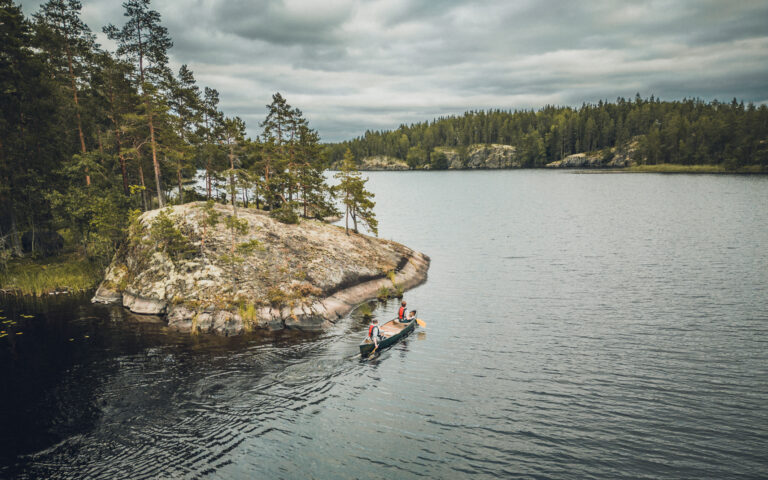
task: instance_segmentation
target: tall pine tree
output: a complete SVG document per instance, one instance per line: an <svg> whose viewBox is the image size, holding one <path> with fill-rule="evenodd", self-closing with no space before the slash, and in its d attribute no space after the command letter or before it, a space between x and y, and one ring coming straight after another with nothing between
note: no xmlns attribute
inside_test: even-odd
<svg viewBox="0 0 768 480"><path fill-rule="evenodd" d="M138 83L146 108L146 116L149 129L152 158L158 202L160 207L164 207L163 190L161 184L161 172L158 156L158 150L155 134L154 116L157 106L152 104L155 98L153 94L161 82L169 76L167 51L174 45L165 28L161 25L159 12L150 9L150 0L129 0L122 5L125 9L124 16L129 18L121 30L111 24L104 28L104 32L109 38L118 42L117 54L131 60L136 66L138 73Z"/></svg>

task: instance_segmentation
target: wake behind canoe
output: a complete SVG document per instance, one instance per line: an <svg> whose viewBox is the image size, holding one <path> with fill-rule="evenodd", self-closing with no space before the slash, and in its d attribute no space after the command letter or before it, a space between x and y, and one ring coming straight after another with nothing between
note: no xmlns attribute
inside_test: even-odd
<svg viewBox="0 0 768 480"><path fill-rule="evenodd" d="M391 320L381 325L380 330L381 334L384 338L379 343L379 350L390 346L405 337L413 331L417 322L415 319L409 322L403 323L396 320ZM373 341L367 336L360 345L360 350L361 356L365 357L371 353L375 347Z"/></svg>

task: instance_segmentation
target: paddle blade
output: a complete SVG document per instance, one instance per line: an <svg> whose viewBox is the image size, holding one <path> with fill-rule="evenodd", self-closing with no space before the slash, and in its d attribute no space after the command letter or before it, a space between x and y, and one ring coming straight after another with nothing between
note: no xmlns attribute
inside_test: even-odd
<svg viewBox="0 0 768 480"><path fill-rule="evenodd" d="M426 323L420 319L417 318L416 321L419 326L423 328L427 327L426 326Z"/></svg>

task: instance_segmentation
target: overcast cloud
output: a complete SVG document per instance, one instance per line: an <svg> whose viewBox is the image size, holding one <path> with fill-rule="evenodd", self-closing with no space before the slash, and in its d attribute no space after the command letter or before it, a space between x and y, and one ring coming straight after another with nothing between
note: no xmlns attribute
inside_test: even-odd
<svg viewBox="0 0 768 480"><path fill-rule="evenodd" d="M329 0L155 0L152 7L158 10L176 45L169 54L175 67L185 63L193 70L199 83L219 90L224 114L242 116L254 137L273 93L279 90L293 106L301 108L325 141L345 140L362 134L368 129L389 129L409 123L473 109L507 109L538 108L546 104L572 105L639 94L670 100L690 97L768 103L768 3L764 0L727 2L718 0L587 1ZM107 23L123 25L122 9L116 0L83 0L83 18L96 33ZM26 14L34 13L41 1L21 1ZM102 34L99 41L109 46Z"/></svg>

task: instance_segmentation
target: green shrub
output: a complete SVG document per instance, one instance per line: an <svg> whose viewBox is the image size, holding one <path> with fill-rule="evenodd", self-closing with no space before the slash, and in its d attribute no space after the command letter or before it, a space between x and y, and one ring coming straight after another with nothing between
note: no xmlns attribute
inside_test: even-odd
<svg viewBox="0 0 768 480"><path fill-rule="evenodd" d="M385 301L390 298L390 289L385 286L383 286L378 290L377 295L377 299L382 302Z"/></svg>
<svg viewBox="0 0 768 480"><path fill-rule="evenodd" d="M372 317L372 310L369 304L367 303L362 303L357 309L357 313L361 315L362 315L363 318L368 319Z"/></svg>
<svg viewBox="0 0 768 480"><path fill-rule="evenodd" d="M246 234L248 231L249 225L246 219L239 219L233 215L229 215L225 217L225 226L233 232L239 234Z"/></svg>
<svg viewBox="0 0 768 480"><path fill-rule="evenodd" d="M248 255L256 251L264 251L265 249L259 241L253 238L252 240L238 244L236 248L237 253L244 255Z"/></svg>
<svg viewBox="0 0 768 480"><path fill-rule="evenodd" d="M439 170L444 170L449 168L449 165L447 157L444 152L440 151L433 151L431 158L432 163L431 164L432 169Z"/></svg>
<svg viewBox="0 0 768 480"><path fill-rule="evenodd" d="M287 303L288 297L285 292L281 289L277 287L271 287L267 292L267 299L269 303L272 307L277 308L284 306Z"/></svg>
<svg viewBox="0 0 768 480"><path fill-rule="evenodd" d="M270 211L270 217L282 223L289 224L299 224L300 220L299 216L295 210L291 205L285 205L277 209Z"/></svg>
<svg viewBox="0 0 768 480"><path fill-rule="evenodd" d="M239 313L242 319L245 330L249 332L252 330L257 323L258 317L256 308L253 303L248 302L246 305L240 305L239 309Z"/></svg>
<svg viewBox="0 0 768 480"><path fill-rule="evenodd" d="M150 227L150 240L160 249L164 252L175 262L187 258L193 257L195 253L195 248L183 233L179 229L169 214L169 209L163 209L158 214L153 221Z"/></svg>

